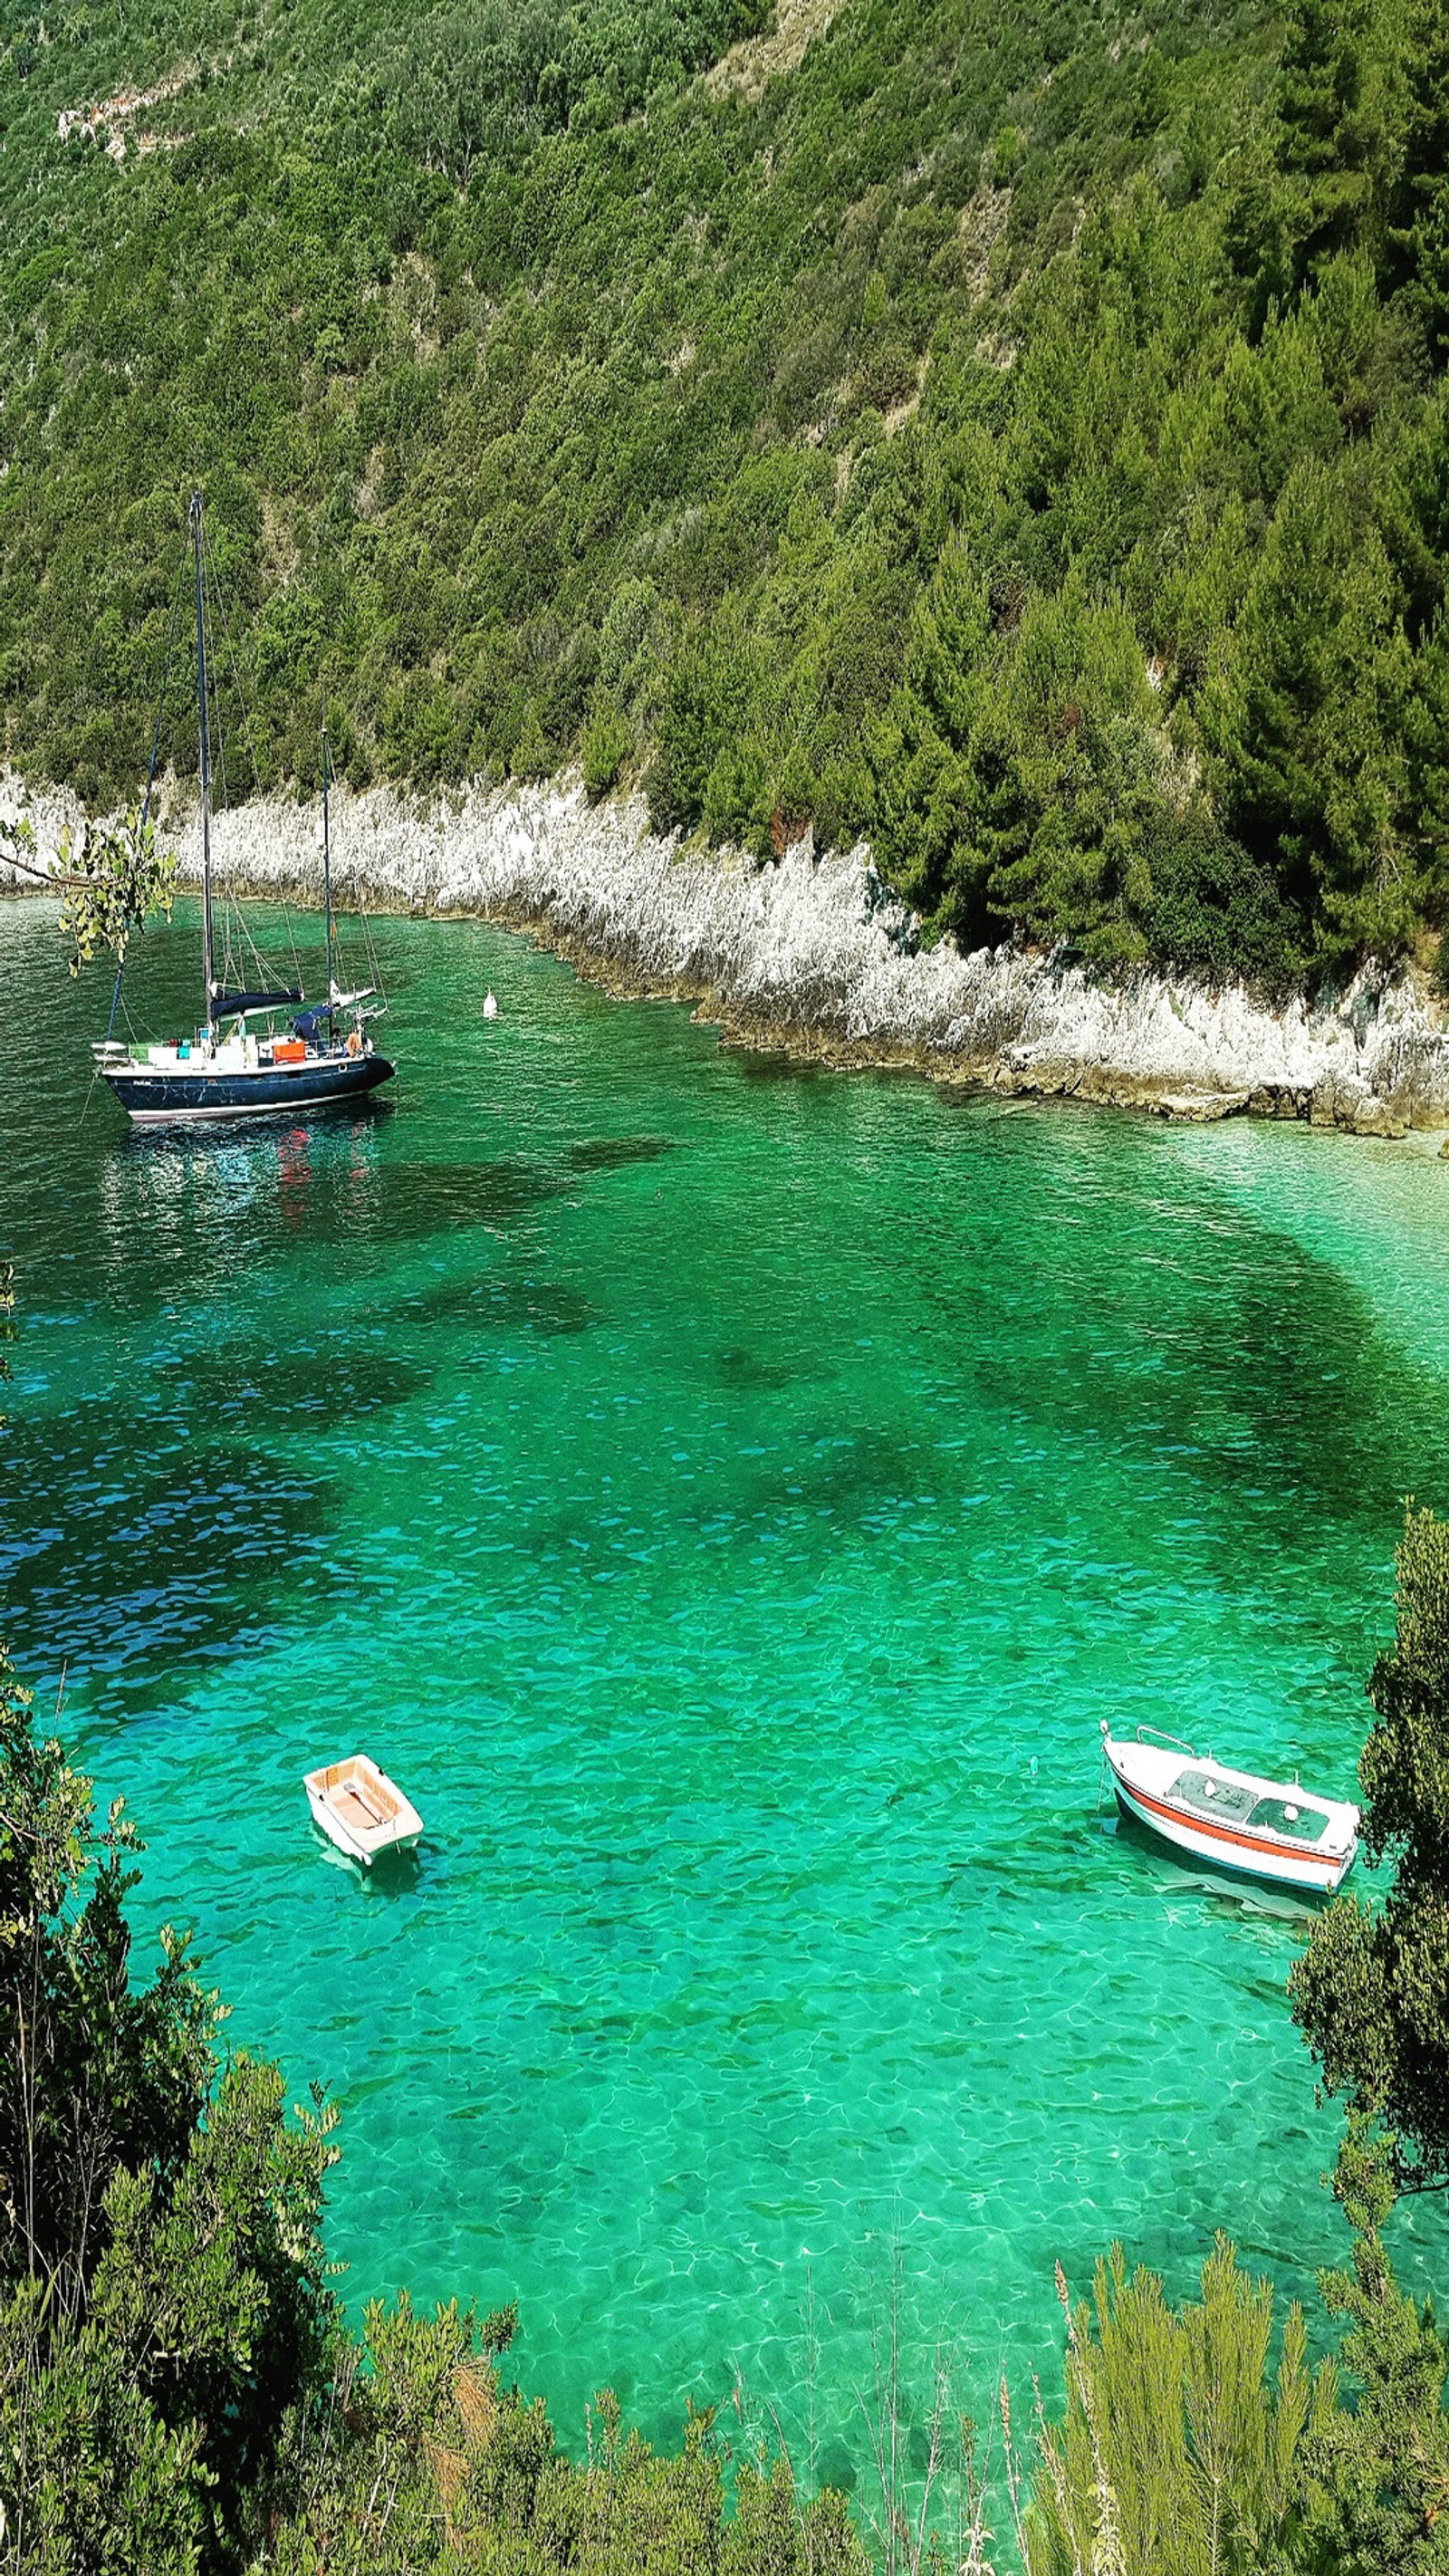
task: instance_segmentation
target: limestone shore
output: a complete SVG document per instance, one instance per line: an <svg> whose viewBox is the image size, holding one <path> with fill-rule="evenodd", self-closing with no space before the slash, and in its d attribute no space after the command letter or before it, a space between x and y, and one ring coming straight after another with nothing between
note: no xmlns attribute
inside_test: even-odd
<svg viewBox="0 0 1449 2576"><path fill-rule="evenodd" d="M985 1083L1004 1093L1065 1094L1199 1120L1241 1113L1293 1117L1382 1137L1449 1125L1449 1026L1419 974L1366 969L1332 1002L1270 1006L1235 984L1214 990L1188 977L1143 971L1107 980L1045 956L1007 947L964 954L949 942L923 947L914 919L881 881L865 848L817 857L806 839L763 868L736 855L697 852L652 834L636 800L591 806L575 781L418 799L393 788L333 792L333 853L337 895L377 910L476 915L526 931L610 989L685 1000L733 1040L848 1065L908 1065L939 1081ZM235 890L316 902L320 888L319 807L267 798L217 817L212 840L217 867ZM63 824L80 816L62 792L22 793L12 780L3 802L29 812L42 865L54 854ZM199 873L199 829L172 797L164 812L185 880Z"/></svg>

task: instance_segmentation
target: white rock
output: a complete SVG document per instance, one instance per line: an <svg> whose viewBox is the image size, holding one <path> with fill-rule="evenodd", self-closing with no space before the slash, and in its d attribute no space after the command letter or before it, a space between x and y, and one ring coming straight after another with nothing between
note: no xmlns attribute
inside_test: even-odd
<svg viewBox="0 0 1449 2576"><path fill-rule="evenodd" d="M338 901L363 898L371 908L461 910L527 925L577 959L646 986L678 991L738 1028L806 1047L913 1059L942 1076L981 1075L1016 1089L1079 1090L1092 1097L1195 1100L1194 1115L1212 1115L1215 1093L1339 1124L1449 1124L1449 1039L1421 978L1366 967L1331 1006L1265 1005L1236 983L1216 991L1182 976L1144 972L1109 980L1008 947L963 954L949 941L919 949L914 919L884 886L864 846L815 858L808 838L762 868L736 853L700 853L653 834L638 802L590 807L577 779L419 801L396 788L332 791L333 882ZM218 816L212 834L217 871L240 889L318 899L317 805L273 797ZM0 791L30 812L42 863L81 808L61 790L29 794L0 774ZM185 878L199 873L199 830L194 818L173 836ZM185 801L168 781L163 811Z"/></svg>

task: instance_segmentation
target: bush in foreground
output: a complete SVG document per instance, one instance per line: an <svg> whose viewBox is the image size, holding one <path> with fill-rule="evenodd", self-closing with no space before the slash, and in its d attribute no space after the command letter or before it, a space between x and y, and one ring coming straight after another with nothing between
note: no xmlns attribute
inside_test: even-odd
<svg viewBox="0 0 1449 2576"><path fill-rule="evenodd" d="M222 2009L191 1972L185 1940L166 1932L161 1965L148 1986L133 1985L125 1903L140 1845L117 1805L96 1836L89 1782L69 1766L57 1741L36 1738L26 1696L0 1658L0 2506L16 2566L155 2572L230 2561L273 2470L286 2421L325 2371L338 2329L318 2230L324 2174L334 2155L326 2113L287 2121L278 2070L239 2054L223 2064L217 2043Z"/></svg>
<svg viewBox="0 0 1449 2576"><path fill-rule="evenodd" d="M1362 2114L1386 2118L1403 2141L1399 2180L1433 2188L1449 2180L1449 1718L1449 1528L1430 1511L1409 1509L1397 1558L1397 1625L1394 1649L1376 1659L1367 1689L1376 1719L1362 1753L1363 1839L1369 1858L1394 1857L1396 1882L1382 1910L1353 1895L1340 1896L1323 1914L1289 1984L1295 2016L1323 2067L1325 2084Z"/></svg>

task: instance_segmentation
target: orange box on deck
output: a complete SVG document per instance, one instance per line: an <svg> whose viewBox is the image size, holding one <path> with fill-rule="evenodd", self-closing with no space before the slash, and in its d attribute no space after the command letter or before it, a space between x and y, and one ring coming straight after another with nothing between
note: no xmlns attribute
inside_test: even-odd
<svg viewBox="0 0 1449 2576"><path fill-rule="evenodd" d="M300 1039L276 1039L273 1045L273 1062L278 1063L299 1063L305 1061L306 1049L304 1041Z"/></svg>

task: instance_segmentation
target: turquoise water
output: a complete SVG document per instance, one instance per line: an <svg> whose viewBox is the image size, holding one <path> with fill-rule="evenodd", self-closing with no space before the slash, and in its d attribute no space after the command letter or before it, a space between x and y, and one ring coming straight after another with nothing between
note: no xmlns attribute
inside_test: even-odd
<svg viewBox="0 0 1449 2576"><path fill-rule="evenodd" d="M0 1228L23 1298L2 1546L14 1649L45 1693L69 1658L69 1726L104 1795L123 1790L149 1842L142 1920L185 1920L234 2008L231 2036L329 2084L344 2113L329 2229L353 2301L399 2288L522 2303L518 2369L577 2441L586 2395L607 2380L651 2433L743 2380L848 2476L865 2449L856 2398L898 2244L909 2350L958 2339L969 2384L1055 2365L1054 2259L1077 2285L1114 2234L1185 2290L1218 2225L1298 2291L1340 2242L1320 2177L1334 2139L1281 1994L1302 1916L1181 1871L1098 1809L1098 1718L1158 1724L1347 1793L1366 1715L1361 1678L1387 1623L1400 1496L1448 1503L1449 1173L1424 1153L1257 1125L1186 1132L1107 1113L943 1097L912 1080L808 1074L725 1051L677 1009L611 1003L520 942L473 924L380 924L401 1080L380 1115L217 1138L132 1137L87 1074L108 991L70 983L47 905L1 906ZM364 1886L313 1838L300 1774L362 1743L404 1782L431 1827L417 1871ZM153 1027L191 1015L194 931L147 937L131 984ZM1410 2276L1442 2275L1440 2219L1400 2238Z"/></svg>

